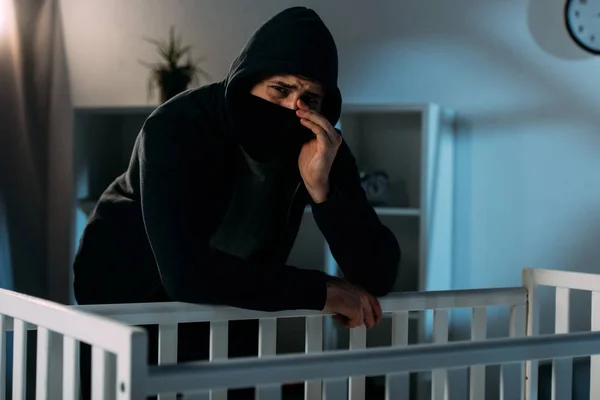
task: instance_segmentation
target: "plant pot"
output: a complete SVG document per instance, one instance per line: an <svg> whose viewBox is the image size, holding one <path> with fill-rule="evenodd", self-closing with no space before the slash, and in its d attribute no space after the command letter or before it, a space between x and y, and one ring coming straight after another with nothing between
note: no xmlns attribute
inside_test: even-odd
<svg viewBox="0 0 600 400"><path fill-rule="evenodd" d="M162 104L178 94L186 90L191 81L191 77L189 75L178 72L166 72L161 73L159 81L160 91L160 100Z"/></svg>

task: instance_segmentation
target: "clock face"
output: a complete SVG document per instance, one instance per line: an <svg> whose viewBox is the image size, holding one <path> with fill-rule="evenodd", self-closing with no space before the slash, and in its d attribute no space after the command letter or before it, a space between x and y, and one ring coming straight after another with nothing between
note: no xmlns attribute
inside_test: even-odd
<svg viewBox="0 0 600 400"><path fill-rule="evenodd" d="M600 55L600 0L567 0L565 11L565 20L568 32L576 43L585 50L591 53Z"/></svg>

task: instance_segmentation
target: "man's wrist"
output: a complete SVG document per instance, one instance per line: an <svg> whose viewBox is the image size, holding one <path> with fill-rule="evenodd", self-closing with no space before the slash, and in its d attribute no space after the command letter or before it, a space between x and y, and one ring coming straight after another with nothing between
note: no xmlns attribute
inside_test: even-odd
<svg viewBox="0 0 600 400"><path fill-rule="evenodd" d="M314 203L318 204L327 201L327 200L329 193L329 183L325 184L315 188L311 188L307 187L307 190Z"/></svg>

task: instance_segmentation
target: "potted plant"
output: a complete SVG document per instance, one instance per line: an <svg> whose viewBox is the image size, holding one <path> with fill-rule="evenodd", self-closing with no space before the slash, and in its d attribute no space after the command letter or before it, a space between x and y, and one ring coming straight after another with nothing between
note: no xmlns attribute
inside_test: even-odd
<svg viewBox="0 0 600 400"><path fill-rule="evenodd" d="M148 84L148 95L152 96L153 89L156 85L160 90L160 101L165 102L174 96L186 90L191 82L197 82L197 76L199 75L208 80L212 80L209 74L197 66L205 57L200 58L196 62L192 62L190 51L192 47L188 45L182 46L181 37L175 35L174 27L171 27L168 41L161 41L145 37L145 41L155 45L158 52L163 61L155 64L147 63L142 61L140 62L150 68L151 72ZM181 64L181 59L187 55L187 61Z"/></svg>

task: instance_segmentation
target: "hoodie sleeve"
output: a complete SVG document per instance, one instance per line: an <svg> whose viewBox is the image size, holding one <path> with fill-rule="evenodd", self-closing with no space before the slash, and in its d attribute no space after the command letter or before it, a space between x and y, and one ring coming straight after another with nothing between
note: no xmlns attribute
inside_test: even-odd
<svg viewBox="0 0 600 400"><path fill-rule="evenodd" d="M161 115L148 118L139 139L138 148L140 175L140 192L143 218L148 238L153 251L166 292L174 301L228 305L242 308L269 311L292 309L323 309L326 301L326 274L319 271L305 270L286 265L264 264L255 264L210 248L209 240L216 221L211 215L211 196L219 195L218 185L222 185L221 174L211 174L217 161L202 136L187 126L177 126L170 117L167 121Z"/></svg>
<svg viewBox="0 0 600 400"><path fill-rule="evenodd" d="M338 152L330 173L330 194L325 202L312 205L314 218L329 245L333 256L347 279L360 285L373 295L384 296L391 291L397 277L397 271L401 256L400 247L394 235L380 220L373 208L368 202L360 181L358 169L354 157L344 141Z"/></svg>

